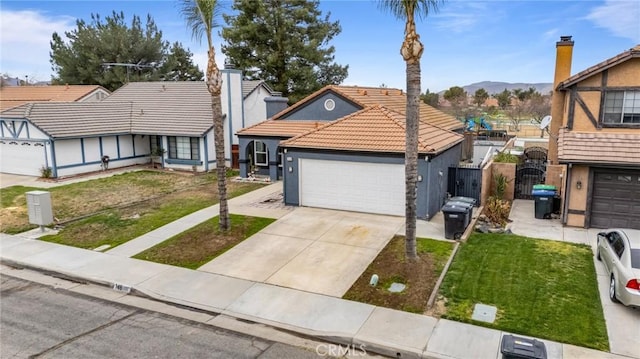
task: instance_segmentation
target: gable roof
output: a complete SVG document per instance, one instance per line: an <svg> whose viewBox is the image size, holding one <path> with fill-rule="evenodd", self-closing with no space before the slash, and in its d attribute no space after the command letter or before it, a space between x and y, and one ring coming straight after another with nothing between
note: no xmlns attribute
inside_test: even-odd
<svg viewBox="0 0 640 359"><path fill-rule="evenodd" d="M568 163L591 163L614 164L625 164L637 166L640 162L640 134L603 132L593 133L578 132L561 129L558 142L558 157L561 162Z"/></svg>
<svg viewBox="0 0 640 359"><path fill-rule="evenodd" d="M404 115L381 105L374 105L327 124L309 132L282 142L283 147L325 149L372 152L405 153L405 145L406 123ZM457 144L462 141L463 136L454 132L439 128L421 120L419 126L418 143L419 153L437 154Z"/></svg>
<svg viewBox="0 0 640 359"><path fill-rule="evenodd" d="M558 84L557 89L560 90L565 90L571 86L588 78L626 61L633 58L640 58L640 45L637 46L595 65L588 68L572 76Z"/></svg>
<svg viewBox="0 0 640 359"><path fill-rule="evenodd" d="M274 91L269 87L265 81L261 80L242 80L242 89L243 99L245 99L254 91L259 87L262 86L268 91L269 95L273 95Z"/></svg>
<svg viewBox="0 0 640 359"><path fill-rule="evenodd" d="M33 124L48 135L54 138L89 136L124 134L130 133L131 126L130 119L132 104L128 103L78 102L44 102L25 104L2 112L2 118L19 119L27 119Z"/></svg>
<svg viewBox="0 0 640 359"><path fill-rule="evenodd" d="M0 89L0 110L3 110L31 102L71 102L80 100L95 91L102 90L108 94L109 91L98 85L52 85L50 86L5 86Z"/></svg>
<svg viewBox="0 0 640 359"><path fill-rule="evenodd" d="M403 115L406 113L406 93L399 89L386 88L329 85L317 91L300 101L277 114L272 118L276 120L306 105L325 92L331 91L347 99L362 108L378 105L381 105L387 108ZM432 125L448 130L455 130L464 128L464 124L451 116L420 101L420 116L421 120Z"/></svg>
<svg viewBox="0 0 640 359"><path fill-rule="evenodd" d="M200 136L209 130L212 126L211 96L204 81L183 81L179 82L160 81L156 82L131 82L118 89L102 102L109 103L115 103L128 102L132 103L130 116L132 133L145 134L179 135L190 136Z"/></svg>

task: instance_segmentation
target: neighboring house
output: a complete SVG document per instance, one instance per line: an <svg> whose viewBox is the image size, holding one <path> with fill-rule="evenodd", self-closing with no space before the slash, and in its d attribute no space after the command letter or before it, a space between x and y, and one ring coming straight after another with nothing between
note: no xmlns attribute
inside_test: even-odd
<svg viewBox="0 0 640 359"><path fill-rule="evenodd" d="M406 95L402 90L396 89L350 86L340 86L330 85L319 90L290 107L285 109L269 119L256 125L242 129L237 133L240 141L240 175L247 178L251 173L270 176L273 181L282 178L282 149L279 145L281 141L303 134L320 126L371 106L382 105L388 109L404 115L406 109ZM421 102L420 107L420 113L422 121L445 130L449 130L462 133L465 125L451 116Z"/></svg>
<svg viewBox="0 0 640 359"><path fill-rule="evenodd" d="M39 176L41 167L51 167L54 178L101 170L101 158L108 155L110 168L149 162L151 151L159 147L167 151L162 159L164 167L193 171L207 171L215 167L215 157L211 103L211 98L204 82L146 82L126 84L103 101L94 103L31 103L0 112L0 172ZM222 107L225 118L225 153L227 162L231 163L232 145L239 142L233 131L247 124L257 123L265 118L258 114L246 116L241 72L237 70L223 69ZM263 107L269 104L265 99L273 95L264 84L255 84L248 97L254 107L262 96ZM259 93L259 97L251 96Z"/></svg>
<svg viewBox="0 0 640 359"><path fill-rule="evenodd" d="M241 176L247 176L252 171L270 176L272 180L284 177L284 201L289 204L404 216L405 187L404 170L406 95L398 89L327 86L274 116L273 118L239 132ZM463 124L452 117L425 104L421 104L419 151L419 174L417 210L419 218L429 219L440 210L446 196L448 168L457 165L460 161Z"/></svg>
<svg viewBox="0 0 640 359"><path fill-rule="evenodd" d="M554 105L552 132L558 128L557 147L550 143L549 157L552 163L564 167L563 194L564 194L562 222L570 226L604 228L615 227L640 229L640 45L569 77L560 78L553 97ZM570 74L573 41L568 37L563 37L557 45L557 57L556 74Z"/></svg>
<svg viewBox="0 0 640 359"><path fill-rule="evenodd" d="M104 88L98 85L54 85L50 86L5 86L0 89L0 111L28 103L39 102L84 102L99 101L109 96L110 92Z"/></svg>

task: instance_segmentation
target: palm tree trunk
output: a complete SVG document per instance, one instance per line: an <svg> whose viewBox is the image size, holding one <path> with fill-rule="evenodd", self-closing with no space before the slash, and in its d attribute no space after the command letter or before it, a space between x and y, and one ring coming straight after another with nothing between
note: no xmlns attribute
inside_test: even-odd
<svg viewBox="0 0 640 359"><path fill-rule="evenodd" d="M408 259L412 260L417 258L416 242L416 232L417 210L416 206L417 188L418 139L419 125L419 106L420 84L420 64L418 59L417 61L407 62L406 68L407 94L406 123L406 141L405 164L406 203L405 224L406 228L405 237L406 242L405 245L406 255Z"/></svg>
<svg viewBox="0 0 640 359"><path fill-rule="evenodd" d="M224 125L222 113L221 96L222 78L221 73L215 61L215 53L210 38L209 40L209 51L206 83L211 96L213 119L213 126L216 160L216 169L217 183L219 198L219 229L224 232L230 228L229 212L227 200L226 179L225 143L224 136Z"/></svg>

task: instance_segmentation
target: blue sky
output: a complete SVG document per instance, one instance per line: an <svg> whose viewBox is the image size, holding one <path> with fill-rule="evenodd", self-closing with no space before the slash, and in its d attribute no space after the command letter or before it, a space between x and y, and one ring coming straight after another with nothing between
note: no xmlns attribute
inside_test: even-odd
<svg viewBox="0 0 640 359"><path fill-rule="evenodd" d="M572 73L577 72L628 49L640 43L640 0L603 0L467 1L446 1L437 12L417 21L417 29L426 48L422 58L422 90L440 91L455 85L464 85L485 80L512 82L552 82L555 44L561 35L572 35L575 42ZM97 13L104 17L114 10L123 11L129 19L134 13L144 19L148 13L153 17L167 42L180 41L193 52L195 61L202 68L206 67L205 47L193 41L178 11L177 2L168 0L110 1L29 1L3 0L0 4L0 72L19 77L47 81L52 74L49 59L49 42L54 31L61 33L73 29L77 18L89 19L91 13ZM336 62L349 65L349 76L344 83L348 85L405 87L404 63L398 51L403 38L404 23L381 11L376 0L321 0L320 9L341 23L342 32L330 43L336 47ZM217 60L219 64L223 63L224 57L219 53ZM226 9L231 10L230 2L225 2ZM221 39L216 34L218 50Z"/></svg>

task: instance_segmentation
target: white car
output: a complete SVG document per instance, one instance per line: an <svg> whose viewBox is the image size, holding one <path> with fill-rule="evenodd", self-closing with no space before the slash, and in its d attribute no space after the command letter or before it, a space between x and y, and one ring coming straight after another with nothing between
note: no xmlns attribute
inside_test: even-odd
<svg viewBox="0 0 640 359"><path fill-rule="evenodd" d="M598 233L597 240L597 249L596 253L597 259L602 261L609 275L609 297L614 302L619 302L627 306L640 307L640 235L637 231L629 230L612 229Z"/></svg>

